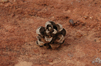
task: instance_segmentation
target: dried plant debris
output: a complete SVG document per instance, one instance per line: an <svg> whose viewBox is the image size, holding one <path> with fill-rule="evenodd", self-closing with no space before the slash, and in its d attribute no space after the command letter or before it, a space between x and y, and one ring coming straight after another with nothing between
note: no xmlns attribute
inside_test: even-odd
<svg viewBox="0 0 101 66"><path fill-rule="evenodd" d="M59 47L60 47L60 45L64 43L66 32L66 31L62 26L61 24L56 24L52 21L48 21L47 23L46 21L45 27L41 26L42 27L37 28L36 33L38 34L36 44L40 46L41 47L50 48L55 49Z"/></svg>

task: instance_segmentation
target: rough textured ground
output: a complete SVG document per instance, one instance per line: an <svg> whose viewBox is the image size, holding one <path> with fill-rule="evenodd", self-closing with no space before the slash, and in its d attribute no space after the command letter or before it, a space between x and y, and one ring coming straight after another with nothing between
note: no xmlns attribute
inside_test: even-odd
<svg viewBox="0 0 101 66"><path fill-rule="evenodd" d="M2 0L0 0L0 66L101 66L101 1L99 0L9 0L9 2L2 2ZM58 49L57 50L47 49L41 48L36 45L35 42L37 40L36 37L37 36L35 32L38 27L40 26L44 26L45 22L50 20L53 21L54 21L63 25L63 26L66 30L67 31L65 43ZM74 27L70 26L69 22L69 19L73 19L75 22L79 22Z"/></svg>

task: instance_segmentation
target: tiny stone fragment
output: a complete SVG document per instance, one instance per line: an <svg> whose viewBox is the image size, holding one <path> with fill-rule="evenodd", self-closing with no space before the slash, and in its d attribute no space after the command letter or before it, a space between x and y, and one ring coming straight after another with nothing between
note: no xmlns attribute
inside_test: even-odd
<svg viewBox="0 0 101 66"><path fill-rule="evenodd" d="M84 16L85 19L89 18L87 17L89 16Z"/></svg>
<svg viewBox="0 0 101 66"><path fill-rule="evenodd" d="M71 18L69 21L70 25L74 26L75 24L73 20Z"/></svg>

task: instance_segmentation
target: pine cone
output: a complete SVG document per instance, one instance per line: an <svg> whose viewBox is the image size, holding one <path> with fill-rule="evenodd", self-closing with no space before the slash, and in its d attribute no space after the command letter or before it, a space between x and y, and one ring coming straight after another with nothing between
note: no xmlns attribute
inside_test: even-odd
<svg viewBox="0 0 101 66"><path fill-rule="evenodd" d="M39 40L35 41L37 42L35 43L41 47L50 48L55 49L59 47L60 47L61 44L63 44L65 39L66 31L62 26L61 24L56 24L52 21L48 21L47 23L46 21L45 27L42 27L42 26L37 29L36 32L38 35L37 39Z"/></svg>

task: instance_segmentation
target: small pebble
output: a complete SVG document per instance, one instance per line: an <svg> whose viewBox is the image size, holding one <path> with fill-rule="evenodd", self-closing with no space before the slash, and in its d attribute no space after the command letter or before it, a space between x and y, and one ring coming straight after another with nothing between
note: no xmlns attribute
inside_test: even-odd
<svg viewBox="0 0 101 66"><path fill-rule="evenodd" d="M75 24L73 20L71 18L69 21L70 25L74 26Z"/></svg>
<svg viewBox="0 0 101 66"><path fill-rule="evenodd" d="M89 18L87 17L89 16L84 16L85 19Z"/></svg>
<svg viewBox="0 0 101 66"><path fill-rule="evenodd" d="M92 19L92 17L90 17L88 18Z"/></svg>

